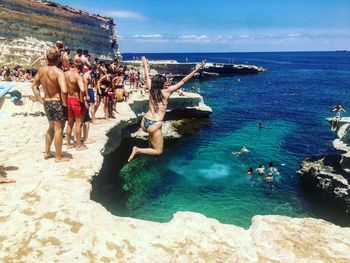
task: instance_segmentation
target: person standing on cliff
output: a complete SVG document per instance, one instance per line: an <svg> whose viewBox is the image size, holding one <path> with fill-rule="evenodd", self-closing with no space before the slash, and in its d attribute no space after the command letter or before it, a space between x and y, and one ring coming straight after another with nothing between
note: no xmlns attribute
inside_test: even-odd
<svg viewBox="0 0 350 263"><path fill-rule="evenodd" d="M185 77L181 81L176 84L169 86L166 85L167 81L166 77L162 75L158 74L150 78L150 76L147 59L143 56L141 60L143 65L146 81L146 85L149 90L149 110L144 116L141 122L141 126L142 130L148 133L150 138L150 145L153 147L147 148L139 148L135 146L133 147L132 152L128 160L129 163L137 154L143 154L153 156L160 156L163 152L163 145L164 143L162 131L162 123L166 113L168 105L169 99L172 93L178 90L191 79L194 75L196 73L204 67L205 62L201 63L200 66L195 69Z"/></svg>
<svg viewBox="0 0 350 263"><path fill-rule="evenodd" d="M61 68L64 72L69 71L70 67L69 66L69 60L70 50L67 46L66 48L65 46L64 51L61 56L62 68Z"/></svg>
<svg viewBox="0 0 350 263"><path fill-rule="evenodd" d="M48 64L39 69L33 81L32 88L34 95L39 102L44 105L45 112L49 123L49 127L46 134L45 142L46 142L44 158L47 159L51 157L51 145L54 140L54 142L56 152L55 155L55 162L62 162L70 160L62 154L62 145L63 135L62 131L63 127L63 123L67 120L67 113L66 109L67 105L67 89L65 76L63 71L58 68L57 67L61 54L57 49L52 49L47 53L46 58ZM44 98L41 97L39 87L41 85L44 92Z"/></svg>
<svg viewBox="0 0 350 263"><path fill-rule="evenodd" d="M61 70L62 61L61 63L61 57L64 51L63 49L63 45L62 41L56 41L55 46L56 51L60 52L60 58L58 62L57 63L57 68L58 66ZM46 54L44 54L44 55L36 59L31 65L32 66L36 64L38 62L42 60L46 60Z"/></svg>
<svg viewBox="0 0 350 263"><path fill-rule="evenodd" d="M88 54L88 52L84 51L85 55L83 54L83 50L78 48L77 53L74 57L73 62L76 65L81 65L85 66L84 65L88 67L89 68L91 68L91 65L87 57L86 58L86 54Z"/></svg>
<svg viewBox="0 0 350 263"><path fill-rule="evenodd" d="M75 123L75 130L76 150L78 151L87 149L87 147L81 143L81 139L83 119L85 115L85 108L88 108L87 102L84 101L85 95L85 86L83 77L79 74L81 73L85 65L81 63L79 64L75 64L75 66L65 73L68 91L68 124L66 132L67 145L67 149L73 148L73 145L71 143L71 135Z"/></svg>

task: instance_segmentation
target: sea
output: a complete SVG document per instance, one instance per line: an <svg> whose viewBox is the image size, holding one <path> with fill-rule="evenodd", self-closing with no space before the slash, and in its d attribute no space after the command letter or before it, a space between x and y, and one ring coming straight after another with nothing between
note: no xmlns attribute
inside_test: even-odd
<svg viewBox="0 0 350 263"><path fill-rule="evenodd" d="M257 74L228 76L202 81L192 81L183 88L187 90L194 90L203 96L205 102L213 111L208 120L202 123L199 130L177 141L166 144L164 154L157 158L138 156L132 163L127 164L126 159L134 142L124 140L118 150L106 158L99 176L94 179L91 198L103 204L112 214L159 222L169 222L177 211L185 211L198 212L224 223L249 228L253 215L282 215L301 218L306 217L320 218L344 226L350 226L350 219L337 204L328 198L302 185L296 173L303 159L311 156L335 153L331 142L336 138L325 118L332 116L331 107L340 102L350 111L350 52L265 52L263 53L195 53L123 54L123 58L127 60L144 55L150 59L176 60L180 62L199 62L205 59L209 62L251 64L264 67L267 71ZM271 161L278 170L273 182L268 182L256 174L250 178L246 171L250 168L256 169L260 164L267 167ZM239 153L243 145L250 151L243 154ZM259 122L265 127L259 129ZM135 142L141 147L143 142Z"/></svg>

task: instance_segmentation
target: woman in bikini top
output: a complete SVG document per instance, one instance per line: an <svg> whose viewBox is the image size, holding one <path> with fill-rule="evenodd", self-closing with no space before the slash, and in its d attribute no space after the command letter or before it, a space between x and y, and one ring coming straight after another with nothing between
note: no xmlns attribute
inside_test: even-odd
<svg viewBox="0 0 350 263"><path fill-rule="evenodd" d="M146 79L146 86L149 90L149 111L146 113L141 122L141 128L149 134L151 148L139 148L135 146L133 147L132 152L128 160L129 162L133 159L136 154L143 154L153 156L160 156L163 152L163 147L164 143L163 136L161 128L163 119L164 119L168 104L168 101L172 93L179 89L193 77L195 73L202 69L205 64L204 62L185 77L181 81L174 85L167 86L167 80L165 76L158 74L152 77L152 80L150 77L147 59L143 56L141 60L143 65Z"/></svg>

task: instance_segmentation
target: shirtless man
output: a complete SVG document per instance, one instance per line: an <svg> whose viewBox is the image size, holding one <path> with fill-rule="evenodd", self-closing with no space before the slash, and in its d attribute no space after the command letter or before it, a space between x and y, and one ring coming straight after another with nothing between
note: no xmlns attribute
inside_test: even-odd
<svg viewBox="0 0 350 263"><path fill-rule="evenodd" d="M67 88L64 72L57 67L61 54L58 50L52 49L46 54L47 65L40 68L34 79L32 86L33 93L38 101L44 105L45 112L48 119L49 125L46 135L46 142L44 158L47 159L52 157L50 149L53 141L55 146L56 153L55 158L56 163L70 160L66 157L62 156L62 137L63 139L62 130L63 122L67 120L67 114L65 107L67 107ZM41 84L44 92L44 98L41 97L39 88Z"/></svg>
<svg viewBox="0 0 350 263"><path fill-rule="evenodd" d="M92 123L95 124L96 124L95 115L95 106L94 108L95 102L95 96L94 89L93 84L94 86L92 75L91 77L92 71L90 70L88 70L84 72L83 76L85 87L85 88L87 91L87 95L89 106L88 110L88 114L91 113Z"/></svg>
<svg viewBox="0 0 350 263"><path fill-rule="evenodd" d="M83 78L80 74L85 64L75 64L75 66L65 73L67 83L68 93L68 124L66 132L67 140L67 149L73 148L73 145L71 143L71 136L74 124L75 122L75 130L76 150L84 150L88 148L81 143L82 122L85 112L84 95L85 97L85 87Z"/></svg>
<svg viewBox="0 0 350 263"><path fill-rule="evenodd" d="M67 46L66 48L65 46L64 51L61 56L62 68L63 71L69 71L70 67L69 66L69 60L70 50Z"/></svg>
<svg viewBox="0 0 350 263"><path fill-rule="evenodd" d="M55 47L56 51L59 51L60 53L60 59L57 63L57 65L60 69L61 63L61 56L63 53L63 43L60 41L56 41ZM36 64L38 62L42 60L46 60L46 55L44 55L40 57L35 60L31 65L32 66Z"/></svg>
<svg viewBox="0 0 350 263"><path fill-rule="evenodd" d="M85 65L90 68L91 66L91 65L89 61L83 53L83 50L78 48L77 53L74 57L73 61L75 65L79 65L82 64L84 66Z"/></svg>

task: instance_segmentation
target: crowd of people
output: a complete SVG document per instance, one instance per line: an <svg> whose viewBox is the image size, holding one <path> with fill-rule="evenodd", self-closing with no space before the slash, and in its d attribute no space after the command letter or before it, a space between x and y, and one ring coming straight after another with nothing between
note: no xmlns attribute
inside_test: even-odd
<svg viewBox="0 0 350 263"><path fill-rule="evenodd" d="M24 69L24 68L20 66L16 66L11 69L10 67L6 66L2 66L0 70L0 80L7 81L14 81L18 82L31 81L33 80L33 76L36 72L36 70L30 69Z"/></svg>
<svg viewBox="0 0 350 263"><path fill-rule="evenodd" d="M89 51L80 49L72 56L69 48L65 48L62 42L57 41L56 46L32 64L44 59L47 64L39 69L33 80L32 88L37 101L43 104L49 123L45 141L46 142L44 159L54 157L56 162L69 161L68 156L62 156L63 132L66 127L66 143L68 149L75 147L77 151L86 150L89 143L95 143L88 136L90 122L96 124L96 118L95 113L102 103L105 119L109 120L117 112L116 103L127 100L129 93L140 89L142 94L149 94L149 112L145 114L140 127L150 135L150 148L142 148L134 147L128 161L133 159L136 154L159 155L163 152L163 136L161 130L162 122L166 112L169 98L172 93L178 90L188 81L203 67L204 63L176 84L172 85L171 80L165 76L158 74L151 77L147 59L143 57L141 61L144 68L144 78L135 67L128 68L119 64L117 59L110 63L91 58ZM55 157L51 155L51 146L54 141ZM40 87L43 91L45 97L41 97ZM124 88L128 81L129 89ZM75 142L71 139L73 132Z"/></svg>
<svg viewBox="0 0 350 263"><path fill-rule="evenodd" d="M101 105L103 107L104 117L107 121L114 117L114 114L117 110L116 103L127 100L129 93L145 86L145 81L142 81L139 71L133 67L129 68L119 64L117 59L109 63L97 59L93 59L87 50L78 49L74 55L71 55L70 49L63 46L62 41L57 41L55 47L46 53L44 57L40 57L31 65L33 65L44 59L47 64L39 69L33 80L32 88L37 100L43 104L45 112L49 122L49 127L46 134L46 144L44 158L46 159L54 157L56 162L68 161L67 157L62 155L62 149L64 129L66 132L66 138L67 149L74 148L79 151L87 149L87 145L95 142L89 138L90 123L96 124L96 112ZM51 145L54 141L56 155L52 157L51 150ZM40 87L43 91L44 97L41 96ZM126 87L126 83L129 83L129 88Z"/></svg>

